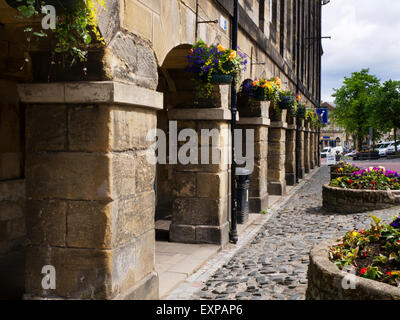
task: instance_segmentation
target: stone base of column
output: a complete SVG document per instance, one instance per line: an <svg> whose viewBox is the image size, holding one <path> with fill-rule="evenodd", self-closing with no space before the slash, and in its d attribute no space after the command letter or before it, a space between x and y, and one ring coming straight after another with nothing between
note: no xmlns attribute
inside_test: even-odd
<svg viewBox="0 0 400 320"><path fill-rule="evenodd" d="M286 194L286 181L279 182L275 181L270 181L272 182L268 182L268 191L269 195L276 195L281 196Z"/></svg>
<svg viewBox="0 0 400 320"><path fill-rule="evenodd" d="M227 222L221 226L183 225L175 224L171 224L170 229L169 236L171 242L186 243L199 244L216 244L222 246L229 242L229 223Z"/></svg>
<svg viewBox="0 0 400 320"><path fill-rule="evenodd" d="M298 179L303 179L305 174L305 168L303 167L299 168L297 170L297 175Z"/></svg>
<svg viewBox="0 0 400 320"><path fill-rule="evenodd" d="M249 209L251 213L262 213L262 211L267 209L268 207L268 193L265 193L265 194L259 197L250 197L249 200Z"/></svg>
<svg viewBox="0 0 400 320"><path fill-rule="evenodd" d="M286 185L290 186L294 186L296 183L296 174L294 173L286 173Z"/></svg>
<svg viewBox="0 0 400 320"><path fill-rule="evenodd" d="M134 286L130 292L123 295L118 296L113 300L155 300L159 299L159 278L158 273L154 272Z"/></svg>

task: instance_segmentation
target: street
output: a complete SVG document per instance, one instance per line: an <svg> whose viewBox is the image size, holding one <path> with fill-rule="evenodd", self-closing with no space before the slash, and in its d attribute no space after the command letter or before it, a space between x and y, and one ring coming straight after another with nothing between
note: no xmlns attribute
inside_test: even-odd
<svg viewBox="0 0 400 320"><path fill-rule="evenodd" d="M310 249L321 240L339 238L347 232L356 229L363 229L369 226L371 213L344 215L327 214L322 209L321 190L323 184L329 182L329 168L325 166L310 180L306 182L299 192L295 194L289 204L271 218L252 242L240 250L236 256L213 275L202 289L195 293L192 299L217 300L221 299L226 300L232 299L239 300L304 300L307 287L307 272ZM373 214L388 221L398 212L398 207L374 212ZM384 162L386 164L399 165L399 162Z"/></svg>

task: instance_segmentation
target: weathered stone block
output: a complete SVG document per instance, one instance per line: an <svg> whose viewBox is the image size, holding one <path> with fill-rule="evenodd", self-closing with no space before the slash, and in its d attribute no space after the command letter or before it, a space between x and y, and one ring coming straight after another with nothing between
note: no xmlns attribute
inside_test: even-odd
<svg viewBox="0 0 400 320"><path fill-rule="evenodd" d="M64 151L67 145L66 134L67 130L66 126L67 120L66 106L60 104L58 105L29 105L26 111L26 145L28 152L53 151ZM44 125L46 129L44 131Z"/></svg>
<svg viewBox="0 0 400 320"><path fill-rule="evenodd" d="M204 225L217 226L226 221L227 213L227 199L214 200L205 198L179 198L174 200L173 205L173 223L187 225Z"/></svg>
<svg viewBox="0 0 400 320"><path fill-rule="evenodd" d="M171 242L190 243L195 243L196 237L196 227L193 225L180 225L172 223L170 227L169 234L169 238Z"/></svg>
<svg viewBox="0 0 400 320"><path fill-rule="evenodd" d="M30 247L27 253L25 286L26 294L25 298L38 297L73 299L109 299L113 298L111 268L112 252L88 249L79 249L48 247ZM44 290L42 287L42 268L46 265L51 265L55 267L56 273L56 290Z"/></svg>
<svg viewBox="0 0 400 320"><path fill-rule="evenodd" d="M154 229L154 217L155 205L154 192L146 192L129 199L118 201L118 213L115 213L113 220L115 224L114 228L113 241L113 246L120 246L129 242L145 233Z"/></svg>
<svg viewBox="0 0 400 320"><path fill-rule="evenodd" d="M90 201L75 201L71 202L68 202L67 219L67 235L66 239L68 247L99 249L111 249L112 245L112 235L113 207L113 203L106 203Z"/></svg>
<svg viewBox="0 0 400 320"><path fill-rule="evenodd" d="M136 191L136 176L137 164L135 156L131 153L115 153L111 155L111 175L112 191L113 199L119 199L135 195Z"/></svg>
<svg viewBox="0 0 400 320"><path fill-rule="evenodd" d="M51 200L41 200L37 201L31 200L27 202L26 220L27 230L27 234L30 244L37 246L50 246L65 247L66 243L67 219L66 220L67 205L65 201ZM85 223L90 223L89 221L85 221Z"/></svg>
<svg viewBox="0 0 400 320"><path fill-rule="evenodd" d="M26 178L27 195L35 200L46 199L90 200L111 200L111 186L109 172L110 159L108 155L73 153L59 153L57 154L41 154L29 155L27 158L26 170L27 180ZM129 166L126 170L130 170Z"/></svg>
<svg viewBox="0 0 400 320"><path fill-rule="evenodd" d="M177 197L195 197L196 193L196 173L188 172L175 172L174 175L174 187L173 194Z"/></svg>
<svg viewBox="0 0 400 320"><path fill-rule="evenodd" d="M197 196L200 198L205 198L218 200L222 197L225 197L228 193L228 181L229 177L227 172L220 173L197 173Z"/></svg>
<svg viewBox="0 0 400 320"><path fill-rule="evenodd" d="M69 148L71 151L94 152L108 152L111 148L111 141L109 141L110 131L110 110L108 105L83 105L81 106L74 106L68 109L68 126Z"/></svg>
<svg viewBox="0 0 400 320"><path fill-rule="evenodd" d="M112 150L116 151L143 150L147 149L150 145L154 144L154 142L146 140L146 136L150 130L157 128L157 119L155 111L140 109L133 109L131 108L127 109L114 107L112 110L112 127L111 132Z"/></svg>

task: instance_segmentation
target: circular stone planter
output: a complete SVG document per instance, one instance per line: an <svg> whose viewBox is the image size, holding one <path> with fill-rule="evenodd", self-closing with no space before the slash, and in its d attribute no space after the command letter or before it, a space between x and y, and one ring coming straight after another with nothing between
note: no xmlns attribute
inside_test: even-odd
<svg viewBox="0 0 400 320"><path fill-rule="evenodd" d="M356 213L360 213L375 210L387 209L396 206L400 206L400 190L391 191L373 190L361 190L347 189L332 187L328 185L324 185L322 190L323 202L323 208L328 211L332 212L345 214Z"/></svg>
<svg viewBox="0 0 400 320"><path fill-rule="evenodd" d="M336 265L329 260L329 247L337 243L335 240L327 240L314 247L311 251L310 256L310 262L308 270L308 286L306 296L306 300L400 300L400 289L384 283L359 277L338 269Z"/></svg>

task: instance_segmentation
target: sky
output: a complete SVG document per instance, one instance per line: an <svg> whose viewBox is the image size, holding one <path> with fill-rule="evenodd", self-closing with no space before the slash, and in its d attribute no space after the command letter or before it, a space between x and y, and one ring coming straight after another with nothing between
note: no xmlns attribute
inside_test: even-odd
<svg viewBox="0 0 400 320"><path fill-rule="evenodd" d="M324 53L322 60L322 101L333 102L333 88L340 88L345 76L350 77L352 72L359 71L364 68L369 68L371 73L378 77L382 82L389 79L400 80L400 0L331 0L329 4L323 6L322 19L322 36L331 36L332 40L326 39L322 40Z"/></svg>

